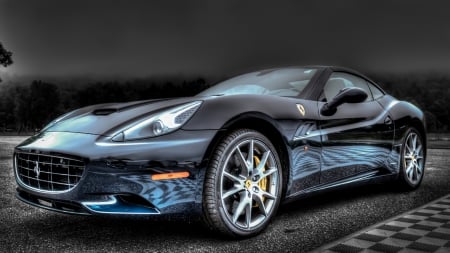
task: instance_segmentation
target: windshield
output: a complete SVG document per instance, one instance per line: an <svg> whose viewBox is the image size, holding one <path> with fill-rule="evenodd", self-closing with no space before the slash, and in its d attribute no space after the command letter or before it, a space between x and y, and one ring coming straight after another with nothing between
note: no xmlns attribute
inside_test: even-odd
<svg viewBox="0 0 450 253"><path fill-rule="evenodd" d="M216 85L198 94L198 96L228 95L243 94L258 94L282 96L298 96L308 84L316 72L316 69L308 68L292 67L289 68L265 70L246 74L235 77L219 83Z"/></svg>

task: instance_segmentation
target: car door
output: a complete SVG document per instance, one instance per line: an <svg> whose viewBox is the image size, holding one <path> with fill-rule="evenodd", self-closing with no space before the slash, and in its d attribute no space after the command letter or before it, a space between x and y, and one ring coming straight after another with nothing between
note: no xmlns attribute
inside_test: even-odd
<svg viewBox="0 0 450 253"><path fill-rule="evenodd" d="M344 72L333 72L324 86L321 97L319 98L318 105L320 109L328 102L332 100L343 88L356 87L363 89L368 95L367 99L363 102L359 103L345 103L339 106L334 114L327 116L320 114L319 127L321 132L322 152L322 158L320 184L325 184L359 175L369 175L377 173L388 166L388 158L392 149L394 134L393 122L388 113L373 97L368 81L355 75Z"/></svg>

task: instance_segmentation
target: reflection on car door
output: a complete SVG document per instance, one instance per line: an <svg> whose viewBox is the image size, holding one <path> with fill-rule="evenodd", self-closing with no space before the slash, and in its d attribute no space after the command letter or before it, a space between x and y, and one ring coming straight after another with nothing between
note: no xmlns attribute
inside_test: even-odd
<svg viewBox="0 0 450 253"><path fill-rule="evenodd" d="M380 169L388 168L389 164L389 156L392 150L394 131L393 123L389 115L377 101L374 101L370 90L367 85L367 81L361 78L345 73L335 72L330 77L323 91L323 95L319 102L319 108L332 99L342 88L349 87L358 87L364 89L369 96L365 102L354 104L343 104L337 108L336 114L329 116L320 115L319 125L322 138L322 158L320 184L324 184L354 176L358 174L375 173L380 173Z"/></svg>

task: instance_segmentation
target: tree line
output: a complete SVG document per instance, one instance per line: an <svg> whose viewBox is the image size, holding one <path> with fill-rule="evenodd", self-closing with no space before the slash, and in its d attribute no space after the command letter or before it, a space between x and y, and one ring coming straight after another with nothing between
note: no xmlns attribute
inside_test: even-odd
<svg viewBox="0 0 450 253"><path fill-rule="evenodd" d="M26 85L10 84L4 83L0 85L0 132L33 132L40 129L53 119L66 112L88 105L113 102L122 102L155 98L191 96L196 94L210 86L209 82L202 78L195 78L191 80L172 79L169 81L142 79L127 81L93 82L82 85L59 84L40 80L36 80ZM450 107L447 103L450 96L450 89L448 89L449 78L429 76L425 77L421 76L415 77L406 76L402 77L396 76L379 76L374 79L390 94L397 98L411 102L419 107L425 112L428 132L448 132L450 124Z"/></svg>
<svg viewBox="0 0 450 253"><path fill-rule="evenodd" d="M450 97L450 78L446 76L437 74L430 74L428 75L415 75L393 76L375 76L374 80L387 92L398 99L407 101L419 107L425 113L427 132L450 132L450 105L448 104Z"/></svg>
<svg viewBox="0 0 450 253"><path fill-rule="evenodd" d="M205 80L201 78L197 78L189 81L182 80L168 81L137 80L121 82L114 81L108 82L96 82L78 86L63 84L57 84L40 80L36 80L27 85L5 84L0 85L0 132L35 132L43 127L58 116L75 109L89 105L95 104L115 102L123 102L156 98L160 98L190 96L194 95L207 88L208 86Z"/></svg>

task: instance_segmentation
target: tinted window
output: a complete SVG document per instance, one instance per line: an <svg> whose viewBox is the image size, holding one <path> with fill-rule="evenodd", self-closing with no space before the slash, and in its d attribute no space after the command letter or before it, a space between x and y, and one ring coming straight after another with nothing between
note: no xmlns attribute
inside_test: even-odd
<svg viewBox="0 0 450 253"><path fill-rule="evenodd" d="M372 84L370 83L368 83L370 89L372 93L373 97L375 100L385 95L384 94L379 88L378 88Z"/></svg>
<svg viewBox="0 0 450 253"><path fill-rule="evenodd" d="M372 94L367 84L366 80L350 74L342 72L334 72L330 77L326 84L324 88L324 95L327 101L331 101L331 99L335 97L343 88L352 87L357 87L363 89L368 95L367 101L373 100Z"/></svg>
<svg viewBox="0 0 450 253"><path fill-rule="evenodd" d="M223 95L246 94L258 94L282 96L298 96L309 83L311 79L317 71L316 69L304 68L298 68L295 67L291 68L275 69L249 73L235 77L220 83L198 94L200 96Z"/></svg>

